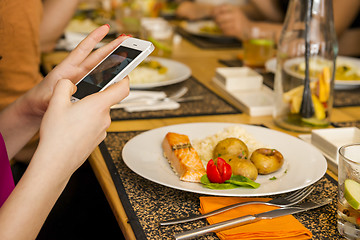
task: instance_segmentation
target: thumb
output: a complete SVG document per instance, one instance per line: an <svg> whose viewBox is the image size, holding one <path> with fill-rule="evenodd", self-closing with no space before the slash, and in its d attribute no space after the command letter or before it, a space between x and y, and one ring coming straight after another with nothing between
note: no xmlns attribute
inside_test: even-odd
<svg viewBox="0 0 360 240"><path fill-rule="evenodd" d="M117 83L112 85L103 91L98 93L98 95L103 103L110 107L115 104L119 102L126 97L129 93L129 77L126 77Z"/></svg>
<svg viewBox="0 0 360 240"><path fill-rule="evenodd" d="M66 79L60 79L56 84L50 103L53 102L65 104L69 104L71 96L75 93L77 88L76 87L70 80Z"/></svg>

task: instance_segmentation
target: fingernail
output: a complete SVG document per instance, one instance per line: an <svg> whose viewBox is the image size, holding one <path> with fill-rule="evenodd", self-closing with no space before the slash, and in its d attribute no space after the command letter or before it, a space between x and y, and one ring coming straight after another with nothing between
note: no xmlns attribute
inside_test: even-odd
<svg viewBox="0 0 360 240"><path fill-rule="evenodd" d="M119 38L127 35L124 34L122 34L117 37Z"/></svg>
<svg viewBox="0 0 360 240"><path fill-rule="evenodd" d="M131 34L129 34L125 36L133 37Z"/></svg>
<svg viewBox="0 0 360 240"><path fill-rule="evenodd" d="M109 28L110 30L110 25L109 24L104 24Z"/></svg>

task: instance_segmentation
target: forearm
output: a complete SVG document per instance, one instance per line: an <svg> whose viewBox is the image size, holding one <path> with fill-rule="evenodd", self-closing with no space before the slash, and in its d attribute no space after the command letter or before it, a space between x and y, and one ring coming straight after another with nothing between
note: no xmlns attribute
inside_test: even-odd
<svg viewBox="0 0 360 240"><path fill-rule="evenodd" d="M249 19L257 21L259 20L263 20L263 16L262 14L256 6L252 1L250 1L246 4L244 4L240 6L241 11L246 15Z"/></svg>
<svg viewBox="0 0 360 240"><path fill-rule="evenodd" d="M176 11L176 15L179 17L185 18L191 20L198 20L204 18L210 17L214 14L213 13L214 6L210 4L191 2L189 1L183 1L178 7Z"/></svg>
<svg viewBox="0 0 360 240"><path fill-rule="evenodd" d="M33 116L29 116L23 109L27 108L24 104L24 97L25 96L21 97L2 111L0 113L0 131L5 141L7 149L8 155L10 159L22 149L25 145L36 133L39 129L41 121L40 117Z"/></svg>
<svg viewBox="0 0 360 240"><path fill-rule="evenodd" d="M285 14L279 5L279 1L275 0L269 0L265 1L261 0L251 0L248 5L252 5L254 14L253 17L249 16L248 17L253 20L260 20L270 22L279 22L279 23L283 22L285 15Z"/></svg>
<svg viewBox="0 0 360 240"><path fill-rule="evenodd" d="M76 11L79 1L80 0L44 0L43 3L43 17L42 22L40 26L40 44L42 52L48 52L52 50L55 46L57 41L61 36L64 32L64 30Z"/></svg>
<svg viewBox="0 0 360 240"><path fill-rule="evenodd" d="M35 239L53 206L65 187L69 178L50 168L44 164L44 166L41 164L46 162L46 159L43 160L39 158L47 158L53 156L40 156L37 153L31 161L25 173L5 203L0 209L0 239L14 239L18 240L25 239ZM58 159L51 159L51 161L58 161Z"/></svg>
<svg viewBox="0 0 360 240"><path fill-rule="evenodd" d="M333 2L333 6L334 22L335 28L338 38L341 38L342 34L345 33L352 23L358 14L360 9L360 1L356 0L349 0L345 1L335 0Z"/></svg>

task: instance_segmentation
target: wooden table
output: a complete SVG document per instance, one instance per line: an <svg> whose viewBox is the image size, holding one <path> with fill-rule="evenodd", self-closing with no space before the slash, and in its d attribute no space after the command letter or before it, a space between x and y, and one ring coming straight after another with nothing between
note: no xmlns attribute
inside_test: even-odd
<svg viewBox="0 0 360 240"><path fill-rule="evenodd" d="M204 50L197 47L186 40L180 37L174 47L172 58L187 65L191 68L193 76L208 88L226 100L234 106L239 107L238 103L228 96L212 82L212 78L215 74L215 68L224 66L219 63L219 59L235 59L241 50L239 49L230 49ZM152 129L168 125L193 122L227 122L247 124L262 124L272 129L282 131L294 136L298 136L298 133L286 131L276 126L273 121L271 116L252 117L244 113L237 114L206 116L179 117L173 118L149 119L133 120L113 121L108 130L110 132L116 132L139 131ZM113 181L99 148L97 148L91 155L89 159L91 165L111 207L122 231L127 239L135 239L134 233L128 221L128 217L125 212L119 197ZM344 107L333 109L331 120L336 122L341 121L353 121L360 120L360 107ZM336 175L329 171L327 172L336 179Z"/></svg>

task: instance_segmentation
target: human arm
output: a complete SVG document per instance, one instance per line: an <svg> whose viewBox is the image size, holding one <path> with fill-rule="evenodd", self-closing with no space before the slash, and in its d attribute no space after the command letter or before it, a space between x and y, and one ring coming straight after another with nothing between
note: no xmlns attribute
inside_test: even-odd
<svg viewBox="0 0 360 240"><path fill-rule="evenodd" d="M42 118L47 108L50 99L53 93L54 86L59 79L70 79L75 83L79 80L99 62L103 58L112 50L115 49L124 38L120 38L115 40L102 48L97 50L85 59L85 58L91 51L88 46L91 46L91 49L105 36L108 31L108 26L104 25L92 33L60 64L46 76L46 78L0 113L0 130L5 140L10 160L30 139L39 129Z"/></svg>
<svg viewBox="0 0 360 240"><path fill-rule="evenodd" d="M241 8L236 7L226 4L220 6L214 10L214 18L216 22L225 35L232 36L244 41L246 34L250 29L255 28L263 29L268 31L272 31L275 33L276 39L279 39L282 27L282 23L271 22L265 21L255 21L251 19L243 12Z"/></svg>
<svg viewBox="0 0 360 240"><path fill-rule="evenodd" d="M84 60L94 46L107 32L107 27L102 27L91 34L63 63L59 65L58 72L52 72L53 76L47 79L48 84L42 87L52 87L51 99L47 101L45 114L38 114L37 118L43 115L40 130L40 140L39 145L25 173L0 210L0 239L35 239L52 207L63 190L73 172L82 164L93 150L106 136L106 130L111 121L109 114L110 106L118 102L128 94L129 88L129 82L127 78L101 92L93 94L75 103L70 102L71 95L75 92L76 88L69 80L56 80L52 78L64 71L74 71L74 76L92 67L115 47L119 45L125 38L118 39L92 54ZM4 127L0 131L5 131L4 140L8 146L9 135ZM29 117L26 113L21 117ZM40 106L37 110L42 111Z"/></svg>
<svg viewBox="0 0 360 240"><path fill-rule="evenodd" d="M334 23L336 32L338 37L342 37L341 36L350 26L359 13L360 9L360 1L356 0L346 0L348 1L333 0L333 1Z"/></svg>
<svg viewBox="0 0 360 240"><path fill-rule="evenodd" d="M213 12L214 6L210 4L192 2L190 1L184 1L179 4L179 5L176 10L176 14L178 17L187 19L192 20L197 20L209 17L211 17Z"/></svg>
<svg viewBox="0 0 360 240"><path fill-rule="evenodd" d="M39 145L25 173L10 196L0 210L0 239L35 239L48 214L65 187L71 175L86 159L93 150L105 137L107 129L111 122L109 114L110 106L121 100L127 94L128 84L127 78L120 83L113 86L102 92L93 95L74 104L70 103L70 98L75 89L74 85L68 80L60 80L56 87L48 109L41 124ZM21 228L21 232L17 230Z"/></svg>
<svg viewBox="0 0 360 240"><path fill-rule="evenodd" d="M241 10L245 13L247 17L254 21L266 21L271 22L280 23L284 20L286 12L282 7L280 4L280 1L276 0L252 0L246 5L249 5L245 8L241 8Z"/></svg>
<svg viewBox="0 0 360 240"><path fill-rule="evenodd" d="M40 44L41 52L48 52L52 51L55 47L58 40L64 32L65 29L75 12L79 3L79 0L43 0L43 15L40 27Z"/></svg>

